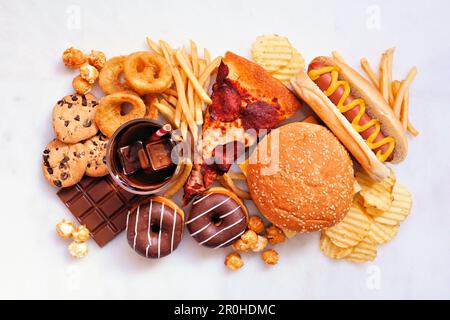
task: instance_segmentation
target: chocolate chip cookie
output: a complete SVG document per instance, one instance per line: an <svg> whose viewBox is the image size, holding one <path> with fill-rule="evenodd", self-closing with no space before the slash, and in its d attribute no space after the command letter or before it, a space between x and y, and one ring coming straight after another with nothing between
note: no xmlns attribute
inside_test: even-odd
<svg viewBox="0 0 450 320"><path fill-rule="evenodd" d="M94 120L95 113L98 103L96 98L91 94L82 95L75 94L66 96L57 102L53 110L53 128L57 138L62 142L72 144L90 138L96 134L98 130Z"/></svg>
<svg viewBox="0 0 450 320"><path fill-rule="evenodd" d="M81 143L70 145L68 145L54 138L46 147L43 153L43 173L48 182L57 187L66 187L74 185L81 180L87 168L88 160L85 150L85 146Z"/></svg>
<svg viewBox="0 0 450 320"><path fill-rule="evenodd" d="M107 137L100 133L95 136L85 141L84 144L88 161L86 172L87 175L93 177L100 177L108 174L108 170L106 164L106 149L108 141Z"/></svg>

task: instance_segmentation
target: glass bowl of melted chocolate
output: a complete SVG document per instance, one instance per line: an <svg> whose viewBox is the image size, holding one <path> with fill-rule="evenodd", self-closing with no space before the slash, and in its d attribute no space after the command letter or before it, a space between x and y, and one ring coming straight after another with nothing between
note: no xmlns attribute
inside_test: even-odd
<svg viewBox="0 0 450 320"><path fill-rule="evenodd" d="M118 129L110 139L107 151L107 165L110 173L114 180L123 188L132 193L144 195L153 194L161 191L170 185L176 178L180 170L179 152L170 131L161 135L162 125L154 121L146 119L138 119L127 122Z"/></svg>

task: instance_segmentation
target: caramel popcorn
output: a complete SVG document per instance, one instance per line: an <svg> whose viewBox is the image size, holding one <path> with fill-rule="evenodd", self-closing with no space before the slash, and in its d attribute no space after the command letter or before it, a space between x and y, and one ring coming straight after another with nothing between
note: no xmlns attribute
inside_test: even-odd
<svg viewBox="0 0 450 320"><path fill-rule="evenodd" d="M240 268L244 265L244 263L239 253L235 252L233 252L226 256L224 264L231 270L236 270Z"/></svg>
<svg viewBox="0 0 450 320"><path fill-rule="evenodd" d="M259 234L263 233L264 229L264 223L262 219L258 216L257 215L253 215L249 217L248 226L249 229Z"/></svg>
<svg viewBox="0 0 450 320"><path fill-rule="evenodd" d="M251 230L247 230L234 244L233 242L232 248L238 251L246 251L251 250L256 247L258 240L258 236L255 232Z"/></svg>
<svg viewBox="0 0 450 320"><path fill-rule="evenodd" d="M83 52L73 47L70 47L64 51L62 57L64 65L69 68L74 69L78 68L85 63L86 59L86 58Z"/></svg>
<svg viewBox="0 0 450 320"><path fill-rule="evenodd" d="M258 235L258 240L256 246L251 250L254 252L262 252L267 246L268 242L267 238Z"/></svg>
<svg viewBox="0 0 450 320"><path fill-rule="evenodd" d="M285 240L285 235L281 229L273 225L270 225L266 230L266 236L270 244L273 245L284 242Z"/></svg>
<svg viewBox="0 0 450 320"><path fill-rule="evenodd" d="M70 238L75 229L74 223L68 220L64 219L63 218L56 226L56 231L59 237L64 238Z"/></svg>
<svg viewBox="0 0 450 320"><path fill-rule="evenodd" d="M73 241L68 247L70 255L77 258L81 258L87 255L88 251L88 247L86 243L84 242L79 242Z"/></svg>
<svg viewBox="0 0 450 320"><path fill-rule="evenodd" d="M72 84L73 87L77 94L84 95L90 92L92 88L92 84L85 80L80 76L78 76L73 79Z"/></svg>
<svg viewBox="0 0 450 320"><path fill-rule="evenodd" d="M90 237L90 233L88 229L87 229L85 225L82 225L78 227L72 233L72 239L77 242L83 242L87 241Z"/></svg>
<svg viewBox="0 0 450 320"><path fill-rule="evenodd" d="M99 73L97 69L93 66L87 63L84 63L80 68L80 76L89 83L92 84L94 84L99 75Z"/></svg>
<svg viewBox="0 0 450 320"><path fill-rule="evenodd" d="M273 265L277 264L279 259L279 255L275 250L271 249L270 249L263 252L261 257L262 257L263 262L269 265Z"/></svg>
<svg viewBox="0 0 450 320"><path fill-rule="evenodd" d="M88 58L89 62L90 65L94 66L97 70L101 70L105 64L106 62L106 57L104 53L100 51L94 50L92 50L91 53Z"/></svg>

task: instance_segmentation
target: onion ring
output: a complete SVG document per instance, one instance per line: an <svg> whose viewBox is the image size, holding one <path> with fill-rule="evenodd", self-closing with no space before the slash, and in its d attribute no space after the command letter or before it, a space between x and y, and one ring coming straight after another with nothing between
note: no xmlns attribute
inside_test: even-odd
<svg viewBox="0 0 450 320"><path fill-rule="evenodd" d="M100 71L99 76L99 85L104 93L108 95L114 93L122 91L131 90L131 88L128 84L121 81L120 77L124 70L124 66L125 56L117 56L108 60Z"/></svg>
<svg viewBox="0 0 450 320"><path fill-rule="evenodd" d="M103 97L99 102L99 104L96 109L95 120L97 126L104 135L110 138L117 129L123 124L131 120L144 117L146 110L146 106L140 97L135 94L127 92L118 92ZM122 106L124 103L128 103L132 105L133 108L125 114L122 114Z"/></svg>
<svg viewBox="0 0 450 320"><path fill-rule="evenodd" d="M125 78L132 88L141 95L152 93L162 93L172 85L172 74L170 68L165 59L155 53L140 51L131 54L125 58L124 65L124 72Z"/></svg>

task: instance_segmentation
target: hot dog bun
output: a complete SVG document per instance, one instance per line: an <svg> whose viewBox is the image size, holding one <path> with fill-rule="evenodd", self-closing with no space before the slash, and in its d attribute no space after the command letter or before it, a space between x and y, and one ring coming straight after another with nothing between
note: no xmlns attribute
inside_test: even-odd
<svg viewBox="0 0 450 320"><path fill-rule="evenodd" d="M301 71L296 77L291 80L291 84L296 93L308 104L341 141L360 164L374 179L381 180L387 177L391 171L378 159L373 151L369 147L365 141L336 106L309 77L306 71ZM346 64L330 57L319 57L314 60L319 61L326 65L331 66L335 65L339 67L339 79L345 80L349 82L351 89L351 95L357 98L362 98L366 104L366 113L371 117L379 120L381 125L381 131L386 135L393 137L395 140L395 147L393 154L392 163L397 163L403 161L407 154L407 141L404 132L400 123L377 89L365 79L357 72Z"/></svg>

